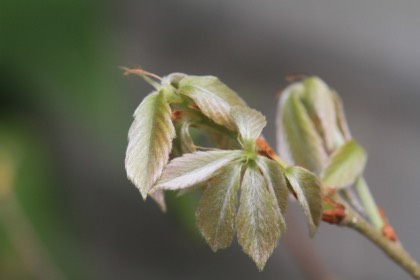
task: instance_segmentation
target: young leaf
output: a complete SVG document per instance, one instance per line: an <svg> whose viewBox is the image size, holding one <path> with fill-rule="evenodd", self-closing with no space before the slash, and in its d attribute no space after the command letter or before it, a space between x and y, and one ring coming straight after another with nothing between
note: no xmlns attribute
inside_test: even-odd
<svg viewBox="0 0 420 280"><path fill-rule="evenodd" d="M240 183L240 179L242 164L231 164L223 167L217 175L209 181L208 185L203 194L199 203L196 213L196 218L199 229L212 249L215 253L218 249L229 247L234 237L234 229L237 200L237 195Z"/></svg>
<svg viewBox="0 0 420 280"><path fill-rule="evenodd" d="M281 218L282 226L282 230L286 229L285 228L285 220L284 218L287 204L288 196L288 192L286 180L283 174L283 171L278 164L274 161L263 156L258 156L256 162L262 173L267 183L269 189L272 194L274 194L277 199L278 209L279 214L278 214Z"/></svg>
<svg viewBox="0 0 420 280"><path fill-rule="evenodd" d="M165 164L167 163L172 146L172 141L175 136L175 131L171 119L171 110L164 96L164 92L154 92L146 97L141 103L134 113L134 121L130 128L128 136L129 141L126 153L125 164L128 177L139 189L143 197L146 198L148 193L161 174Z"/></svg>
<svg viewBox="0 0 420 280"><path fill-rule="evenodd" d="M246 106L245 102L232 90L213 76L187 76L179 81L179 93L190 97L198 106L203 113L209 118L218 124L219 124L231 129L235 129L235 125L229 113L230 107L237 105Z"/></svg>
<svg viewBox="0 0 420 280"><path fill-rule="evenodd" d="M266 120L264 115L257 111L251 108L244 106L235 106L231 108L230 113L236 125L243 140L249 142L247 141L254 143L261 133L263 128L266 126Z"/></svg>
<svg viewBox="0 0 420 280"><path fill-rule="evenodd" d="M333 186L337 188L342 188L351 185L355 181L358 176L362 174L366 164L367 158L366 154L363 148L357 144L354 140L350 140L343 145L337 150L333 153L329 160L329 162L321 177L323 184L329 186Z"/></svg>
<svg viewBox="0 0 420 280"><path fill-rule="evenodd" d="M189 131L190 123L184 120L179 122L175 122L175 128L177 137L174 139L173 144L173 155L178 156L180 156L187 153L192 153L196 151L195 146L192 139Z"/></svg>
<svg viewBox="0 0 420 280"><path fill-rule="evenodd" d="M314 125L300 99L304 91L303 85L297 84L293 84L284 91L279 102L277 117L277 130L278 148L282 153L282 157L287 158L289 155L295 164L306 168L317 174L321 172L328 158L320 136L317 132Z"/></svg>
<svg viewBox="0 0 420 280"><path fill-rule="evenodd" d="M229 151L218 150L212 151L203 152L199 151L191 154L185 154L181 157L171 160L164 170L161 177L157 183L155 188L170 190L176 190L190 187L207 180L218 170L224 166L241 157L242 155L242 151Z"/></svg>
<svg viewBox="0 0 420 280"><path fill-rule="evenodd" d="M178 89L179 83L183 78L187 77L187 75L183 73L175 72L176 73L172 73L162 78L162 85L169 86L171 86Z"/></svg>
<svg viewBox="0 0 420 280"><path fill-rule="evenodd" d="M283 230L283 226L280 215L278 215L278 207L275 195L270 192L263 176L256 167L249 166L246 170L243 179L241 187L240 204L236 219L238 241L245 253L249 255L254 261L259 269L262 270L267 260L272 253L277 244Z"/></svg>
<svg viewBox="0 0 420 280"><path fill-rule="evenodd" d="M322 212L322 207L321 188L320 183L316 176L312 173L303 168L297 166L293 166L285 169L284 173L289 183L289 185L297 196L297 199L303 209L308 221L310 231L310 235L313 236L319 224L321 218Z"/></svg>
<svg viewBox="0 0 420 280"><path fill-rule="evenodd" d="M335 138L337 131L337 125L336 121L337 119L334 100L330 89L326 83L317 77L308 77L303 82L305 88L304 101L306 107L312 119L316 119L319 120L319 124L318 132L324 139L329 152L335 148Z"/></svg>

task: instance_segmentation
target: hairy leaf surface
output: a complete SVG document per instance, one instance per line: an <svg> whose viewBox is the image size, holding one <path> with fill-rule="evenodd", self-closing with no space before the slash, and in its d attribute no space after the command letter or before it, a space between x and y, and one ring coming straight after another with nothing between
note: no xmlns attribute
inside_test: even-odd
<svg viewBox="0 0 420 280"><path fill-rule="evenodd" d="M245 102L231 89L215 77L211 76L188 76L179 81L179 93L183 94L191 98L198 106L203 113L212 120L217 123L231 129L235 129L235 125L230 115L230 107L237 105L246 106Z"/></svg>
<svg viewBox="0 0 420 280"><path fill-rule="evenodd" d="M241 157L243 152L239 151L231 151L218 150L214 151L208 151L204 152L200 151L194 153L186 154L180 157L171 160L164 170L161 177L156 185L157 188L169 190L176 190L190 187L207 180L218 170L224 166Z"/></svg>
<svg viewBox="0 0 420 280"><path fill-rule="evenodd" d="M263 129L266 125L266 119L264 115L257 111L251 108L243 106L235 106L231 108L231 115L238 129L241 136L244 141L255 142L260 135Z"/></svg>
<svg viewBox="0 0 420 280"><path fill-rule="evenodd" d="M239 189L242 164L238 163L239 164L230 164L220 170L216 176L209 181L208 185L203 194L200 201L196 212L196 216L198 227L213 251L228 247L231 243L234 237L235 229L234 230L237 201L237 194Z"/></svg>
<svg viewBox="0 0 420 280"><path fill-rule="evenodd" d="M327 166L322 175L322 181L324 185L331 186L338 188L342 188L350 185L355 182L356 178L362 174L366 164L367 158L366 154L363 148L357 144L354 140L350 140L343 145L337 150L333 153L331 157Z"/></svg>
<svg viewBox="0 0 420 280"><path fill-rule="evenodd" d="M320 183L316 176L312 173L303 168L297 166L293 166L285 169L285 175L288 181L290 186L296 195L298 201L303 209L308 221L310 231L310 235L313 236L319 224L321 218L322 212L322 207L321 188Z"/></svg>
<svg viewBox="0 0 420 280"><path fill-rule="evenodd" d="M302 85L295 84L288 87L283 93L279 103L277 117L277 134L278 148L283 158L287 158L296 164L306 168L317 174L321 172L326 163L328 158L320 136L317 132L315 127L300 99L304 89Z"/></svg>
<svg viewBox="0 0 420 280"><path fill-rule="evenodd" d="M277 199L278 209L282 224L282 230L286 229L285 224L285 214L288 198L288 192L286 180L284 176L283 171L280 167L276 162L272 160L262 156L258 156L257 160L257 164L261 171L267 183L270 192L275 195Z"/></svg>
<svg viewBox="0 0 420 280"><path fill-rule="evenodd" d="M171 110L164 96L163 92L154 92L146 97L141 103L134 113L134 121L130 128L128 136L129 141L126 153L125 165L128 177L139 189L143 197L146 198L148 193L161 174L163 169L169 158L169 154L172 147L172 141L175 136L175 131L171 119Z"/></svg>
<svg viewBox="0 0 420 280"><path fill-rule="evenodd" d="M263 269L267 260L272 253L277 244L282 232L283 225L281 218L278 214L278 207L275 195L270 192L263 176L256 167L248 167L245 172L242 183L241 188L240 204L236 220L237 228L238 241L245 253L249 255L254 261L259 269Z"/></svg>

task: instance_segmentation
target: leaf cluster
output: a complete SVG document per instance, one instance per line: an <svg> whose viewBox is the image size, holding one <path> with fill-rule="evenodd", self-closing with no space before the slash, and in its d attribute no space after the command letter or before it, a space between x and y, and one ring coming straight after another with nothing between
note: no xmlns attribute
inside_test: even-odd
<svg viewBox="0 0 420 280"><path fill-rule="evenodd" d="M321 217L322 210L320 182L314 174L304 168L296 166L287 166L278 158L269 156L261 151L258 143L263 137L261 133L266 124L266 119L261 113L249 107L233 90L213 76L194 76L176 73L160 78L139 69L127 70L129 74L139 74L154 86L155 90L144 99L134 113L134 120L129 132L129 140L125 163L128 177L139 189L143 197L152 196L165 210L164 191L178 191L183 192L198 188L203 191L196 213L197 224L203 236L214 251L230 246L236 234L239 243L261 270L272 253L285 229L285 215L288 193L292 193L302 206L307 217L311 234L315 232ZM208 136L211 141L211 147L206 148L197 146L190 134L191 127Z"/></svg>
<svg viewBox="0 0 420 280"><path fill-rule="evenodd" d="M283 92L279 101L277 123L278 146L282 156L290 162L306 168L319 175L324 186L336 189L342 189L352 185L363 172L366 164L367 157L363 148L352 138L348 127L340 98L327 84L317 77L309 77L289 85Z"/></svg>

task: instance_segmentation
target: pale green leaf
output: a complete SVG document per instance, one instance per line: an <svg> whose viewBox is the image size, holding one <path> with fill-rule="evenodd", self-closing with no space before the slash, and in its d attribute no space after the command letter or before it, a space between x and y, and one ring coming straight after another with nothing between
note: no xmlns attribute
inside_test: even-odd
<svg viewBox="0 0 420 280"><path fill-rule="evenodd" d="M278 208L279 214L278 214L281 218L282 226L282 230L285 229L285 214L288 198L288 192L286 180L284 176L283 171L279 165L274 161L266 157L262 156L258 156L256 162L262 173L267 183L269 189L272 194L274 194L277 199Z"/></svg>
<svg viewBox="0 0 420 280"><path fill-rule="evenodd" d="M284 173L288 181L290 186L295 194L299 203L303 209L308 221L310 233L311 236L313 236L319 224L322 214L322 207L321 186L319 181L316 176L312 173L303 168L297 166L293 166L285 169Z"/></svg>
<svg viewBox="0 0 420 280"><path fill-rule="evenodd" d="M300 84L292 84L283 92L279 103L276 121L277 121L277 137L278 149L281 153L282 158L285 158L295 164L306 168L317 174L321 172L326 163L328 158L321 138L301 101L302 96L304 92L304 87Z"/></svg>
<svg viewBox="0 0 420 280"><path fill-rule="evenodd" d="M234 237L235 230L234 229L237 201L237 194L239 189L242 164L238 163L239 164L231 164L224 167L209 181L208 185L203 194L199 203L196 213L196 218L199 229L213 251L224 248L229 247Z"/></svg>
<svg viewBox="0 0 420 280"><path fill-rule="evenodd" d="M235 129L235 125L229 113L231 106L239 105L244 106L247 104L232 90L213 76L187 76L179 81L179 93L187 96L193 100L205 115L216 123L231 129Z"/></svg>
<svg viewBox="0 0 420 280"><path fill-rule="evenodd" d="M239 159L242 155L242 151L232 151L216 150L214 151L209 151L203 152L199 151L194 153L186 154L180 157L171 160L164 170L160 179L156 184L156 188L160 189L173 190L184 189L205 181L211 177L216 171L235 160Z"/></svg>
<svg viewBox="0 0 420 280"><path fill-rule="evenodd" d="M366 164L367 158L366 154L363 148L357 144L354 140L350 140L343 145L330 156L329 162L321 177L324 185L338 188L342 188L350 185L355 182L356 178L362 174Z"/></svg>
<svg viewBox="0 0 420 280"><path fill-rule="evenodd" d="M260 135L263 129L266 125L266 119L264 115L257 111L251 108L244 106L233 106L230 112L233 119L238 129L241 136L244 141L255 142Z"/></svg>
<svg viewBox="0 0 420 280"><path fill-rule="evenodd" d="M249 255L254 261L259 269L262 270L277 244L283 229L283 225L281 217L278 213L278 206L276 196L269 191L266 181L263 176L256 167L249 166L246 170L243 179L241 187L240 204L237 215L236 222L238 241L245 253Z"/></svg>
<svg viewBox="0 0 420 280"><path fill-rule="evenodd" d="M327 149L331 152L335 147L335 139L337 132L337 119L334 100L330 89L326 83L317 77L308 77L303 82L305 89L303 101L310 117L313 121L319 133L324 139Z"/></svg>
<svg viewBox="0 0 420 280"><path fill-rule="evenodd" d="M125 165L128 177L139 189L143 197L146 198L149 191L160 176L165 165L168 161L170 152L172 147L172 141L175 136L175 131L171 119L171 110L164 96L163 92L156 92L147 96L141 103L134 113L134 121L130 128L128 136L129 141L126 153Z"/></svg>

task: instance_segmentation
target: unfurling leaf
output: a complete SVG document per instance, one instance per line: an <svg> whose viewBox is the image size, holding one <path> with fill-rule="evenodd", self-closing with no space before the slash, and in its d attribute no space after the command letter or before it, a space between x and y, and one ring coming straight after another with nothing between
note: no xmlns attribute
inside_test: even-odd
<svg viewBox="0 0 420 280"><path fill-rule="evenodd" d="M231 129L235 129L235 125L230 115L230 107L237 105L246 106L245 102L231 89L221 82L216 77L210 76L187 76L179 81L179 88L178 86L179 93L187 96L193 100L205 115L216 123Z"/></svg>
<svg viewBox="0 0 420 280"><path fill-rule="evenodd" d="M240 134L243 141L248 142L255 143L256 140L260 135L263 129L266 125L266 120L264 115L257 111L251 108L244 106L235 106L231 108L230 113L238 129Z"/></svg>
<svg viewBox="0 0 420 280"><path fill-rule="evenodd" d="M192 139L189 131L190 123L184 120L179 122L175 122L176 137L173 142L173 154L177 157L187 153L192 153L196 151L196 149Z"/></svg>
<svg viewBox="0 0 420 280"><path fill-rule="evenodd" d="M139 189L143 197L146 198L149 191L160 176L165 165L168 161L170 152L172 147L172 141L175 136L175 131L171 119L171 110L164 96L164 92L155 92L147 96L141 103L134 113L134 121L130 128L128 137L129 141L126 153L125 165L128 177Z"/></svg>
<svg viewBox="0 0 420 280"><path fill-rule="evenodd" d="M277 200L274 194L269 191L267 184L263 176L256 167L249 166L246 170L243 178L241 187L240 204L236 218L236 222L238 241L245 253L251 257L257 265L260 271L263 269L267 260L272 253L278 242L284 227L281 217L278 212L278 207Z"/></svg>
<svg viewBox="0 0 420 280"><path fill-rule="evenodd" d="M242 164L230 164L223 168L209 181L208 185L203 194L199 203L196 213L196 218L199 229L214 252L215 251L230 246L231 243L234 237L235 229L234 230L237 201L237 194L239 189Z"/></svg>
<svg viewBox="0 0 420 280"><path fill-rule="evenodd" d="M219 169L235 160L239 159L242 155L241 151L231 151L217 150L213 151L201 152L201 151L189 154L185 154L181 157L171 160L164 170L160 179L156 184L156 188L168 190L176 190L190 187L207 180Z"/></svg>
<svg viewBox="0 0 420 280"><path fill-rule="evenodd" d="M288 181L291 188L296 195L298 201L303 209L308 221L310 231L310 235L313 236L319 224L321 218L322 212L322 207L321 188L320 183L316 176L312 173L303 168L297 166L293 166L285 169L284 173Z"/></svg>
<svg viewBox="0 0 420 280"><path fill-rule="evenodd" d="M332 186L338 188L342 188L350 185L354 183L358 176L360 176L363 172L366 164L367 158L366 154L363 148L357 144L354 140L350 140L343 145L337 150L333 153L329 160L329 162L321 177L324 185L328 186Z"/></svg>
<svg viewBox="0 0 420 280"><path fill-rule="evenodd" d="M308 113L313 120L319 121L313 123L318 126L318 133L323 137L326 146L329 151L333 150L335 147L335 139L337 132L337 126L336 119L337 121L336 110L334 100L332 97L332 92L326 83L317 77L308 77L303 82L305 89L305 93L303 99L304 104L307 109Z"/></svg>
<svg viewBox="0 0 420 280"><path fill-rule="evenodd" d="M322 139L318 133L314 124L310 118L307 111L302 103L301 99L304 93L304 87L300 84L295 84L288 87L283 93L278 105L277 128L278 148L281 152L282 158L289 158L289 160L297 165L307 168L317 174L321 172L328 158L326 151L323 144Z"/></svg>

